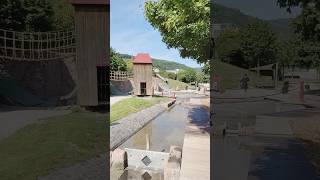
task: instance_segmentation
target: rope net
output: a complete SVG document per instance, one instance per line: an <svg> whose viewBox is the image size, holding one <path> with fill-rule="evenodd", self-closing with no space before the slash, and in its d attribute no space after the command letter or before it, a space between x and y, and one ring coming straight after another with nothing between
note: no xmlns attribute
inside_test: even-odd
<svg viewBox="0 0 320 180"><path fill-rule="evenodd" d="M44 32L19 32L0 29L0 59L12 60L27 61L31 61L54 60L69 57L75 55L75 34L73 30L60 31Z"/></svg>

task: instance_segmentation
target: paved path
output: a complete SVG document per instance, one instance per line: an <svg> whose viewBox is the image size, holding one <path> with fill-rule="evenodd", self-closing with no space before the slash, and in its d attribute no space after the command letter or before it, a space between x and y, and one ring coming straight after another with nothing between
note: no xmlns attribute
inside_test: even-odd
<svg viewBox="0 0 320 180"><path fill-rule="evenodd" d="M186 126L186 129L182 153L182 160L180 176L180 180L195 180L193 179L202 180L210 180L210 127L208 123L209 121L209 115L206 109L200 105L202 104L200 99L192 98L190 100L190 105L195 106L191 110L189 114L189 121Z"/></svg>
<svg viewBox="0 0 320 180"><path fill-rule="evenodd" d="M110 106L116 103L117 102L121 101L122 100L127 99L133 97L130 95L121 95L117 96L110 96Z"/></svg>
<svg viewBox="0 0 320 180"><path fill-rule="evenodd" d="M44 110L40 109L42 110L16 110L5 112L0 112L0 140L11 135L18 130L29 124L37 122L37 120L66 114L70 113L70 110Z"/></svg>
<svg viewBox="0 0 320 180"><path fill-rule="evenodd" d="M269 96L280 102L274 103L270 101L262 101L244 102L240 100L236 103L226 103L216 104L216 111L215 122L234 122L235 125L238 122L245 122L247 126L254 128L255 134L250 134L246 136L228 135L224 138L220 137L214 137L212 142L213 150L213 178L218 179L231 180L235 179L242 180L282 180L286 179L295 180L307 179L314 180L320 179L315 170L302 143L296 139L289 123L298 119L312 117L316 112L292 104L298 104L299 97L295 91L287 95L278 94ZM318 97L313 98L306 95L306 102L315 104L320 102ZM223 97L240 98L245 96L239 95L240 91L234 91L234 94L230 93ZM256 91L254 96L259 95L259 91ZM261 92L261 97L267 93ZM243 116L238 116L242 114L246 114Z"/></svg>

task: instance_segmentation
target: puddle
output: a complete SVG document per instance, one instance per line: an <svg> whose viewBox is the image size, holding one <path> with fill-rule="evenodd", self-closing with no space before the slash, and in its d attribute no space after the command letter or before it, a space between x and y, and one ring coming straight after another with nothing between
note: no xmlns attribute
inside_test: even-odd
<svg viewBox="0 0 320 180"><path fill-rule="evenodd" d="M148 138L150 143L149 146L149 150L154 151L165 152L169 152L170 146L175 145L182 147L183 143L185 127L188 114L188 109L178 104L171 109L163 113L155 119L149 123L143 128L121 145L118 147L122 149L127 148L140 149L145 150L147 146L146 139Z"/></svg>

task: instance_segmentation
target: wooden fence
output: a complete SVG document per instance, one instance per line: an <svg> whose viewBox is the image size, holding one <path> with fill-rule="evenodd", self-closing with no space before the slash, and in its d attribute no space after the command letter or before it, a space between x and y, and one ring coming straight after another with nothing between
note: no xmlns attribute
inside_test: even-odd
<svg viewBox="0 0 320 180"><path fill-rule="evenodd" d="M131 72L121 71L110 71L110 80L123 81L128 80L128 79L133 77L133 74Z"/></svg>
<svg viewBox="0 0 320 180"><path fill-rule="evenodd" d="M11 60L30 61L51 60L58 59L66 57L75 55L75 35L74 30L59 31L47 32L19 32L0 29L0 58Z"/></svg>

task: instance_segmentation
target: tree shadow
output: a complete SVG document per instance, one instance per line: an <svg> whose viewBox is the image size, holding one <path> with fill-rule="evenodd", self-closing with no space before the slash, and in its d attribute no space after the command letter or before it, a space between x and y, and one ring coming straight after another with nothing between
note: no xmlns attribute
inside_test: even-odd
<svg viewBox="0 0 320 180"><path fill-rule="evenodd" d="M192 133L198 133L200 132L202 134L210 134L212 131L212 129L210 125L210 115L208 110L205 106L201 106L197 105L198 106L191 106L191 110L189 111L188 116L189 121L187 124L187 132Z"/></svg>
<svg viewBox="0 0 320 180"><path fill-rule="evenodd" d="M254 151L253 153L251 165L248 175L249 180L253 179L266 180L286 180L284 179L297 180L307 179L310 180L316 180L320 179L320 176L316 172L316 170L307 156L307 153L302 144L297 140L293 138L271 138L266 141L272 145L267 146L261 151Z"/></svg>

